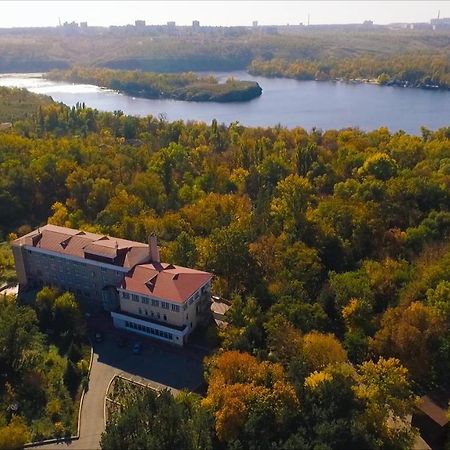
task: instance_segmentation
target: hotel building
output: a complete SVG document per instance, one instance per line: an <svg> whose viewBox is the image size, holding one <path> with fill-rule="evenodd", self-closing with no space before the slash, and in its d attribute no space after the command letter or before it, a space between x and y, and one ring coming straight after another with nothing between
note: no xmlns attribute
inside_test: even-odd
<svg viewBox="0 0 450 450"><path fill-rule="evenodd" d="M49 224L13 241L12 247L20 289L35 288L45 285L50 285L72 292L78 297L97 305L110 312L115 326L142 335L152 337L181 346L187 341L188 337L199 323L207 320L210 312L212 274L205 272L160 262L158 245L155 236L151 236L147 244L57 226Z"/></svg>

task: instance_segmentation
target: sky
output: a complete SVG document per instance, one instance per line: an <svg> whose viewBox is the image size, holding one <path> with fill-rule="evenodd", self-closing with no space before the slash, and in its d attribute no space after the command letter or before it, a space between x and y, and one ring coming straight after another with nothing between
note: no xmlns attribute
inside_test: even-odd
<svg viewBox="0 0 450 450"><path fill-rule="evenodd" d="M428 22L440 13L440 17L450 17L450 0L444 1L293 1L128 1L7 1L1 0L0 27L56 26L60 22L87 21L89 25L105 26L133 24L136 19L143 19L149 24L164 24L168 21L174 21L179 25L190 25L193 20L199 20L202 25L228 26L233 25L250 25L255 20L262 25L275 24L279 25L303 23L307 24L309 15L310 24L360 23L366 20L372 20L377 24L384 24L396 22Z"/></svg>

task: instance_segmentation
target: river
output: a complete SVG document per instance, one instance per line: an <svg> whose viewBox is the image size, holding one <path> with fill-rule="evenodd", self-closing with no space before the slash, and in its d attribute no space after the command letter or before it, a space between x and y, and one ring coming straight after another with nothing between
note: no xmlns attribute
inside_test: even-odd
<svg viewBox="0 0 450 450"><path fill-rule="evenodd" d="M393 132L401 129L409 133L418 134L422 125L434 129L450 125L450 91L429 90L336 82L299 81L281 78L273 79L257 76L252 76L242 70L235 72L211 72L221 80L231 76L237 79L253 80L258 82L263 90L262 96L251 101L238 103L201 103L170 100L155 100L132 97L96 86L46 80L39 74L0 74L0 85L22 87L36 93L50 95L54 100L72 106L79 102L83 102L88 106L104 111L122 110L125 114L141 116L164 114L169 121L178 119L209 122L215 118L218 122L227 124L236 121L248 126L273 126L279 124L291 128L299 126L309 129L313 127L325 129L356 126L364 130L371 130L385 125Z"/></svg>

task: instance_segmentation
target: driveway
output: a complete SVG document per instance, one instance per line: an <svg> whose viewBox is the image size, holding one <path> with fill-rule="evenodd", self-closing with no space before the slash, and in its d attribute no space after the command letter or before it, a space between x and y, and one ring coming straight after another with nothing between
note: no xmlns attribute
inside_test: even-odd
<svg viewBox="0 0 450 450"><path fill-rule="evenodd" d="M72 441L46 445L38 447L44 449L81 449L85 450L98 449L101 435L104 430L104 399L107 387L113 376L118 374L151 385L156 388L168 388L175 392L180 389L197 390L203 383L202 354L194 350L173 348L161 343L129 334L120 334L127 337L129 342L124 348L118 348L113 336L120 333L116 331L110 331L105 334L104 342L95 344L88 391L85 395L81 415L80 439ZM133 354L131 350L131 343L138 340L142 343L142 353L138 355Z"/></svg>

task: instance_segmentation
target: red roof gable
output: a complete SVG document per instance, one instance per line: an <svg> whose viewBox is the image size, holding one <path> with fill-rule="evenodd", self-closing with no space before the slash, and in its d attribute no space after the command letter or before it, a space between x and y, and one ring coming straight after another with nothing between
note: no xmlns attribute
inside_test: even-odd
<svg viewBox="0 0 450 450"><path fill-rule="evenodd" d="M138 264L131 272L126 275L122 283L122 288L140 294L179 303L184 303L193 294L212 278L212 274L205 272L165 263Z"/></svg>

